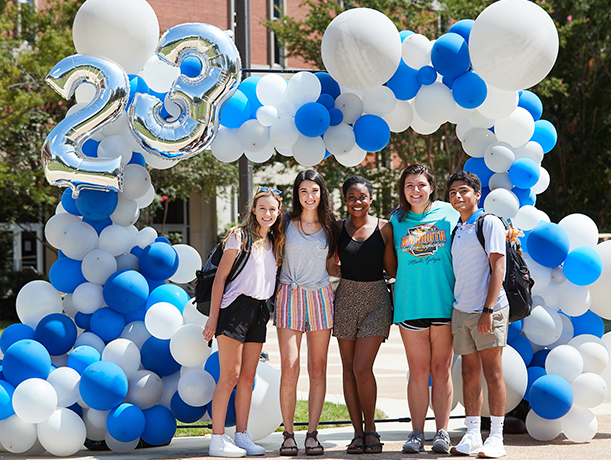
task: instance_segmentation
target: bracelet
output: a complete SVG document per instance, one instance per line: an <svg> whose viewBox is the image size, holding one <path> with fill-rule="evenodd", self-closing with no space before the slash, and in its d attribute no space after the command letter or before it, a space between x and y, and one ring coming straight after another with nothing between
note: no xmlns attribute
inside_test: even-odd
<svg viewBox="0 0 611 460"><path fill-rule="evenodd" d="M494 310L487 307L483 307L482 312L485 313L491 313L489 314L493 313Z"/></svg>

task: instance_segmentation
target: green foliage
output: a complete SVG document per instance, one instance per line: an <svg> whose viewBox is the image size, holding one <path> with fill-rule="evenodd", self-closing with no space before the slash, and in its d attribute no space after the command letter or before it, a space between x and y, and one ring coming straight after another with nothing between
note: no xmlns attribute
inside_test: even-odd
<svg viewBox="0 0 611 460"><path fill-rule="evenodd" d="M344 424L328 425L323 425L327 428L340 427L350 425L350 419L347 407L343 404L339 404L328 402L324 402L320 420L321 422L334 421L344 421L349 422ZM296 423L308 423L308 400L298 400L296 405L295 420ZM377 408L375 414L375 420L387 418L386 414ZM299 431L307 430L307 424L305 425L296 425L294 430ZM276 431L283 431L282 427Z"/></svg>

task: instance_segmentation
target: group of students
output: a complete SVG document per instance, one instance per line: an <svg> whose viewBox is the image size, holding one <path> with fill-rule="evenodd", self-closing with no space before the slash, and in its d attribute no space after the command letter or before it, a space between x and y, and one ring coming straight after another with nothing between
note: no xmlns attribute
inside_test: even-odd
<svg viewBox="0 0 611 460"><path fill-rule="evenodd" d="M392 323L399 325L409 367L407 398L413 429L403 447L403 453L424 452L424 426L429 403L429 377L431 381L431 399L437 431L432 446L434 452L496 458L505 455L502 433L505 408L505 389L502 371L502 348L507 343L508 303L502 287L505 267L505 227L495 216L485 215L483 225L485 248L480 244L474 226L483 211L478 206L482 187L476 175L463 171L454 172L447 181L448 203L437 200L437 184L430 168L417 163L404 169L398 182L399 206L388 221L369 215L374 186L366 179L356 175L343 182L342 193L350 216L336 221L323 177L313 169L300 172L294 181L291 212L281 214L282 200L279 190L258 188L250 211L241 224L229 231L224 240L224 251L213 286L209 317L203 333L207 341L217 336L220 372L212 403L212 436L209 450L210 456L233 457L264 454L266 449L255 444L247 428L252 388L270 314L266 300L274 298L274 317L281 358L280 405L285 429L279 455L294 456L300 452L293 433L302 338L306 337L309 386L308 407L308 428L304 446L306 455L323 455L324 449L317 438L317 429L325 398L328 345L332 334L337 338L342 361L344 398L354 429L354 438L347 447L348 454L381 453L383 446L373 420L378 389L372 367L382 342L388 337ZM467 431L459 443L453 447L447 432L453 396L451 369L453 354L461 355ZM492 429L484 444L481 438L482 371L488 386ZM244 231L252 236L251 256L235 280L225 283L238 253L245 250ZM234 387L236 415L235 441L224 433L227 405ZM393 300L386 285L385 275L396 279ZM334 293L328 276L341 278Z"/></svg>

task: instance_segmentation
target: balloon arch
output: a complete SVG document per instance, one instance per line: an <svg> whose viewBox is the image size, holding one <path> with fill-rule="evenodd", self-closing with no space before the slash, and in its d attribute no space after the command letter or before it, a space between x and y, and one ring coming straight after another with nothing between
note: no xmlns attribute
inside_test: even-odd
<svg viewBox="0 0 611 460"><path fill-rule="evenodd" d="M60 457L78 452L86 438L105 442L114 452L130 452L142 441L158 446L170 441L176 430L176 420L187 423L209 419L209 405L218 375L218 355L204 344L201 332L206 321L179 284L191 282L203 260L190 245L171 244L151 227L135 228L140 210L151 203L155 193L147 168L165 169L208 148L220 161L233 162L243 154L255 162L267 162L275 151L294 158L304 166L314 166L331 153L345 166L359 165L368 153L384 149L393 133L411 128L422 135L435 132L442 123L452 122L469 158L464 167L479 176L485 189L484 209L507 218L526 233L522 243L535 284L535 306L530 317L510 325L509 344L503 360L508 392L508 412L523 398L531 402L526 427L533 438L547 442L563 432L572 442L589 442L598 430L592 409L606 400L611 377L608 349L611 343L601 318L611 318L611 243L599 243L596 224L584 214L571 214L556 224L535 207L536 195L545 191L551 178L540 163L558 140L553 125L542 118L542 101L530 90L550 72L558 52L558 36L552 20L542 8L527 0L502 0L490 5L474 20L460 20L434 42L420 34L398 30L384 14L367 8L350 9L333 19L322 39L322 56L328 73L297 72L288 82L275 74L241 80L241 60L229 35L207 24L184 24L171 28L158 40L159 23L151 7L143 0L87 0L77 13L72 34L78 54L61 60L46 79L65 99L75 95L77 102L49 135L42 150L44 170L50 183L67 188L56 213L45 225L45 237L61 256L50 269L49 280L29 282L18 294L16 306L21 323L9 326L0 337L3 358L0 385L0 443L11 452L29 454L47 452ZM274 431L282 420L278 403L279 375L270 365L259 363L249 426L256 441ZM452 374L458 395L462 386L458 365ZM236 422L229 407L228 427ZM123 27L122 17L135 19Z"/></svg>

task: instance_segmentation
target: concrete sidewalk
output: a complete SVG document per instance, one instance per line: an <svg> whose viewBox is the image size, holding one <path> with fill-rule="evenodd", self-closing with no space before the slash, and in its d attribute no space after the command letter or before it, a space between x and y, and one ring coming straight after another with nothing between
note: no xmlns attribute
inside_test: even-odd
<svg viewBox="0 0 611 460"><path fill-rule="evenodd" d="M582 444L573 443L561 435L553 441L542 443L535 440L527 434L505 436L506 458L525 460L546 460L569 459L608 460L611 456L611 404L604 404L593 409L598 419L598 432L592 441ZM409 417L406 399L406 386L407 364L398 329L393 327L388 341L383 343L374 368L378 383L378 408L384 411L389 418ZM117 454L110 452L95 452L84 449L68 458L113 460L136 459L191 459L208 458L209 436L199 437L175 437L168 446L138 449L128 454ZM411 424L394 422L377 424L377 429L384 444L384 452L380 454L362 454L355 457L362 460L377 459L423 458L430 459L451 457L431 452L431 440L435 433L434 423L430 421L425 425L426 452L417 455L401 454L401 448L411 429ZM319 429L319 439L325 448L325 454L321 458L354 459L355 455L346 454L345 447L353 437L352 427ZM327 397L329 401L343 404L341 373L341 362L336 340L332 338L329 354ZM269 364L279 370L280 360L275 328L271 325L268 329L268 339L264 349L270 356ZM258 443L267 449L264 458L287 458L278 456L278 449L282 441L282 433L277 431ZM301 398L307 399L307 372L305 359L307 347L305 341L302 345L302 368L298 390ZM450 420L449 433L453 443L457 443L465 430L463 417ZM296 440L300 447L299 458L305 458L303 445L305 438L305 431L296 432ZM33 458L28 456L0 452L0 459L16 459ZM465 413L459 404L451 414L461 417ZM39 456L38 458L59 458L52 456Z"/></svg>

